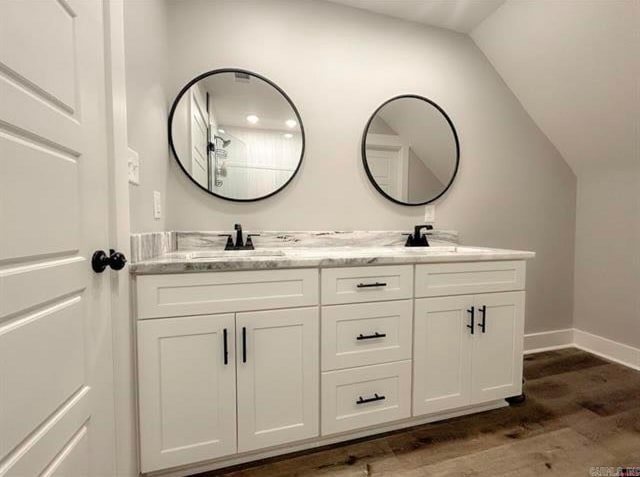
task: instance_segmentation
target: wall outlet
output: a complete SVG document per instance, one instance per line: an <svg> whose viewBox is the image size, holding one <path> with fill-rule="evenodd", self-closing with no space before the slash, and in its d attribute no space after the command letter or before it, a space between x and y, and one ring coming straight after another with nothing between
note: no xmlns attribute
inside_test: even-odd
<svg viewBox="0 0 640 477"><path fill-rule="evenodd" d="M130 184L136 185L140 185L139 172L139 155L134 149L128 148L127 156L128 162L128 180Z"/></svg>
<svg viewBox="0 0 640 477"><path fill-rule="evenodd" d="M430 224L434 224L436 219L436 212L435 208L436 208L434 204L429 204L425 206L424 222Z"/></svg>
<svg viewBox="0 0 640 477"><path fill-rule="evenodd" d="M153 211L154 219L160 219L162 216L161 194L159 191L154 191L153 194Z"/></svg>

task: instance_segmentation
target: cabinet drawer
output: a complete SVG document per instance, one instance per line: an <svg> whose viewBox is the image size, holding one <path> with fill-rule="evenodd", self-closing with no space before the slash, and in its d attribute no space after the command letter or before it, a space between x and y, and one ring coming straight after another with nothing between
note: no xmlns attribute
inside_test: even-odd
<svg viewBox="0 0 640 477"><path fill-rule="evenodd" d="M411 298L413 285L413 265L405 265L401 266L380 266L322 269L322 304L339 304L402 299Z"/></svg>
<svg viewBox="0 0 640 477"><path fill-rule="evenodd" d="M137 278L138 319L175 316L245 311L318 305L318 269L293 269L291 270L243 271L162 275L144 275Z"/></svg>
<svg viewBox="0 0 640 477"><path fill-rule="evenodd" d="M322 434L327 435L411 417L411 360L398 362L322 373Z"/></svg>
<svg viewBox="0 0 640 477"><path fill-rule="evenodd" d="M324 371L403 360L411 358L412 308L412 300L377 303L370 303L327 306L322 308L322 367Z"/></svg>
<svg viewBox="0 0 640 477"><path fill-rule="evenodd" d="M525 274L526 270L524 261L497 261L493 262L443 263L416 265L415 292L415 298L437 296L442 296L507 291L523 290L525 283Z"/></svg>

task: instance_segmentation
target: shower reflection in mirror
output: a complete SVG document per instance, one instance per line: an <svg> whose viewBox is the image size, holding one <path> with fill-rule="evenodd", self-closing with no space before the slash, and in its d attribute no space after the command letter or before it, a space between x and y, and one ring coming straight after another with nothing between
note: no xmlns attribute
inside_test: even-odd
<svg viewBox="0 0 640 477"><path fill-rule="evenodd" d="M273 194L285 186L296 173L302 158L304 136L300 118L292 103L280 89L264 78L243 71L220 70L199 78L183 91L174 104L170 121L170 137L175 156L185 172L201 187L217 196L232 200L256 200Z"/></svg>

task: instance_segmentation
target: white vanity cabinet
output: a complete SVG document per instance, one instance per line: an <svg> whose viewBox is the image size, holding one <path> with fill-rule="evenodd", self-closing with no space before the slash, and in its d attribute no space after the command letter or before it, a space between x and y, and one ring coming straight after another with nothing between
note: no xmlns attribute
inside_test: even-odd
<svg viewBox="0 0 640 477"><path fill-rule="evenodd" d="M149 472L315 437L319 435L319 345L318 270L287 270L139 276L137 280L138 312L138 381L140 428L141 471ZM215 314L230 309L273 308L290 304L317 306ZM194 311L208 313L203 315L179 316ZM174 312L177 317L166 317Z"/></svg>
<svg viewBox="0 0 640 477"><path fill-rule="evenodd" d="M522 394L522 362L524 323L524 261L493 262L420 265L416 267L416 296L428 296L415 299L413 391L413 415L418 416L487 402ZM486 293L463 294L468 291ZM436 296L447 293L455 296Z"/></svg>
<svg viewBox="0 0 640 477"><path fill-rule="evenodd" d="M505 405L504 399L522 393L522 358L525 290L525 260L487 260L471 262L377 265L354 267L258 270L146 275L136 276L138 381L141 461L142 473L171 469L198 464L216 468L270 456Z"/></svg>

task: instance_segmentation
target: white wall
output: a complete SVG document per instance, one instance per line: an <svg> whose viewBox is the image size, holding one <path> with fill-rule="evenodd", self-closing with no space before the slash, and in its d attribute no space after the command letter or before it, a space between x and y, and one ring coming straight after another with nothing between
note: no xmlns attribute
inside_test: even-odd
<svg viewBox="0 0 640 477"><path fill-rule="evenodd" d="M576 237L575 291L575 328L635 347L640 348L640 164L634 167L601 171L585 172L580 175L578 186Z"/></svg>
<svg viewBox="0 0 640 477"><path fill-rule="evenodd" d="M417 203L425 200L425 198L431 198L442 192L445 186L434 174L432 170L426 166L422 159L416 155L414 151L410 148L408 160L408 190L407 197L409 203Z"/></svg>
<svg viewBox="0 0 640 477"><path fill-rule="evenodd" d="M164 1L126 1L124 5L125 27L125 38L128 138L129 146L140 154L140 186L130 186L131 219L131 231L135 233L166 230L166 187L169 159L168 152L167 121L169 105L173 98L167 94L166 84L169 66L166 6ZM153 218L153 190L162 192L164 217L158 221Z"/></svg>
<svg viewBox="0 0 640 477"><path fill-rule="evenodd" d="M606 169L619 164L630 165L638 160L637 138L640 107L640 2L624 0L557 0L551 1L529 0L508 0L472 32L471 36L487 56L536 122L579 176L582 169L597 167Z"/></svg>
<svg viewBox="0 0 640 477"><path fill-rule="evenodd" d="M575 204L575 177L560 155L533 122L479 50L467 36L389 18L320 1L248 0L241 2L218 0L170 1L169 6L169 96L174 96L194 75L219 67L242 67L265 75L285 90L300 110L307 135L305 159L299 174L283 192L267 200L246 204L225 202L196 189L172 159L168 170L166 229L229 229L234 222L242 222L247 229L404 229L423 221L424 208L398 206L381 197L369 182L361 164L360 141L367 118L382 101L401 93L415 93L433 99L445 109L458 129L461 145L461 168L452 189L438 202L437 227L460 230L463 242L470 244L535 250L539 256L528 265L527 332L571 327L572 306ZM133 231L145 230L145 223L133 224ZM162 172L162 156L158 154L158 170ZM223 20L211 28L212 18ZM167 108L168 100L156 108Z"/></svg>
<svg viewBox="0 0 640 477"><path fill-rule="evenodd" d="M537 0L509 0L473 31L471 35L539 126L556 146L578 175L578 190L575 261L575 328L640 348L640 204L640 5L638 1L610 0L563 0L542 2Z"/></svg>
<svg viewBox="0 0 640 477"><path fill-rule="evenodd" d="M181 159L183 167L190 172L192 168L191 153L191 120L191 90L198 85L194 85L185 93L175 108L171 130L172 128L173 145L178 155ZM167 162L165 158L163 162Z"/></svg>

